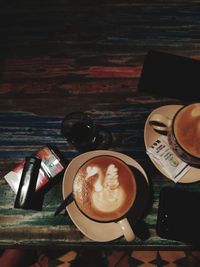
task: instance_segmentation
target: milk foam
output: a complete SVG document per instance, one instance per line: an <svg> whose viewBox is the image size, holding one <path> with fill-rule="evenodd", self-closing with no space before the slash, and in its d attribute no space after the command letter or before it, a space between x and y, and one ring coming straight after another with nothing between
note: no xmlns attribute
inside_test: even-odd
<svg viewBox="0 0 200 267"><path fill-rule="evenodd" d="M115 211L122 206L125 200L125 194L124 190L120 187L116 188L118 189L110 190L104 187L103 191L99 192L96 192L94 191L91 196L92 204L94 207L96 209L103 212L111 212Z"/></svg>
<svg viewBox="0 0 200 267"><path fill-rule="evenodd" d="M94 177L94 175L97 175L97 179L95 183L94 184L95 191L99 192L103 190L102 182L103 176L102 170L97 166L89 166L86 168L86 172L87 174L85 179L87 180L88 179Z"/></svg>
<svg viewBox="0 0 200 267"><path fill-rule="evenodd" d="M196 117L200 116L200 107L198 106L194 108L191 113L192 117Z"/></svg>
<svg viewBox="0 0 200 267"><path fill-rule="evenodd" d="M116 189L119 185L118 169L114 164L110 164L107 169L105 176L105 187L111 190Z"/></svg>

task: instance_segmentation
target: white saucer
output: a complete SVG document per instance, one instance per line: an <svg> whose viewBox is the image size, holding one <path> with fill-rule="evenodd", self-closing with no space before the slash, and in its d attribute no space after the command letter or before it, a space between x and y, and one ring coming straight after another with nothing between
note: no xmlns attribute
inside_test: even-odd
<svg viewBox="0 0 200 267"><path fill-rule="evenodd" d="M148 117L145 124L144 133L144 140L146 149L152 145L160 135L159 133L155 132L149 123L149 120L152 115L152 114L157 113L162 114L172 119L177 110L181 108L183 106L181 105L167 105L158 108L152 111L150 115ZM200 181L200 169L192 167L179 181L181 183L190 183ZM171 179L167 173L161 168L159 164L152 159L150 158L153 163L157 168L160 172L168 178Z"/></svg>
<svg viewBox="0 0 200 267"><path fill-rule="evenodd" d="M66 207L68 213L73 222L82 233L90 239L96 241L104 242L113 240L118 238L122 236L121 229L117 223L113 222L105 223L101 223L93 221L88 218L81 213L74 202ZM122 160L127 163L127 164L136 168L143 174L148 184L148 179L146 174L144 170L135 160L124 154L117 152L105 150L97 150L82 154L73 159L68 166L64 174L63 181L63 199L72 191L72 184L73 178L81 165L86 161L93 157L103 155L107 155L114 156Z"/></svg>

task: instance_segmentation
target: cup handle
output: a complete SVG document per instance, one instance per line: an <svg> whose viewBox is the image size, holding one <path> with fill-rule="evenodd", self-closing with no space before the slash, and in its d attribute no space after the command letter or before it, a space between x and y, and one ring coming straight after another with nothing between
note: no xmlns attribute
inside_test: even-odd
<svg viewBox="0 0 200 267"><path fill-rule="evenodd" d="M129 242L135 239L135 235L127 219L128 218L125 218L117 222L119 225L126 240Z"/></svg>
<svg viewBox="0 0 200 267"><path fill-rule="evenodd" d="M165 134L169 129L171 125L172 121L172 120L167 117L164 116L160 114L154 114L150 117L149 122L149 124L152 126L155 131L159 131L161 134Z"/></svg>

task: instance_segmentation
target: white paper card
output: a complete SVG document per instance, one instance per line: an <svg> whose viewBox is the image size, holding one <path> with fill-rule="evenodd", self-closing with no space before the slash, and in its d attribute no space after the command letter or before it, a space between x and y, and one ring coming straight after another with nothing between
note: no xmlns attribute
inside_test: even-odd
<svg viewBox="0 0 200 267"><path fill-rule="evenodd" d="M175 155L175 154L170 148L167 142L161 137L156 140L152 145L152 146L148 148L146 152L149 156L151 158L158 163L175 183L179 181L191 168L188 164L184 162Z"/></svg>

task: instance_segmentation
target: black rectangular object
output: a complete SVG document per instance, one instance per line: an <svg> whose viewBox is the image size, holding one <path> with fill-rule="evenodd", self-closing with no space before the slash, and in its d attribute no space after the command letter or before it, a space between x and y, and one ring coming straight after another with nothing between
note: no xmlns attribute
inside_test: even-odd
<svg viewBox="0 0 200 267"><path fill-rule="evenodd" d="M145 93L149 93L154 95L159 96L174 98L181 100L192 101L196 101L200 100L200 61L185 57L164 52L151 50L145 57L142 70L141 76L139 81L138 90Z"/></svg>
<svg viewBox="0 0 200 267"><path fill-rule="evenodd" d="M168 239L180 241L191 244L200 246L200 192L193 192L182 190L178 188L166 187L161 190L160 194L159 203L158 214L156 227L157 233L160 237Z"/></svg>
<svg viewBox="0 0 200 267"><path fill-rule="evenodd" d="M35 192L36 184L38 176L41 163L41 159L34 157L27 157L24 166L21 177L19 186L14 205L15 208L21 208L26 209L31 208L32 202Z"/></svg>

